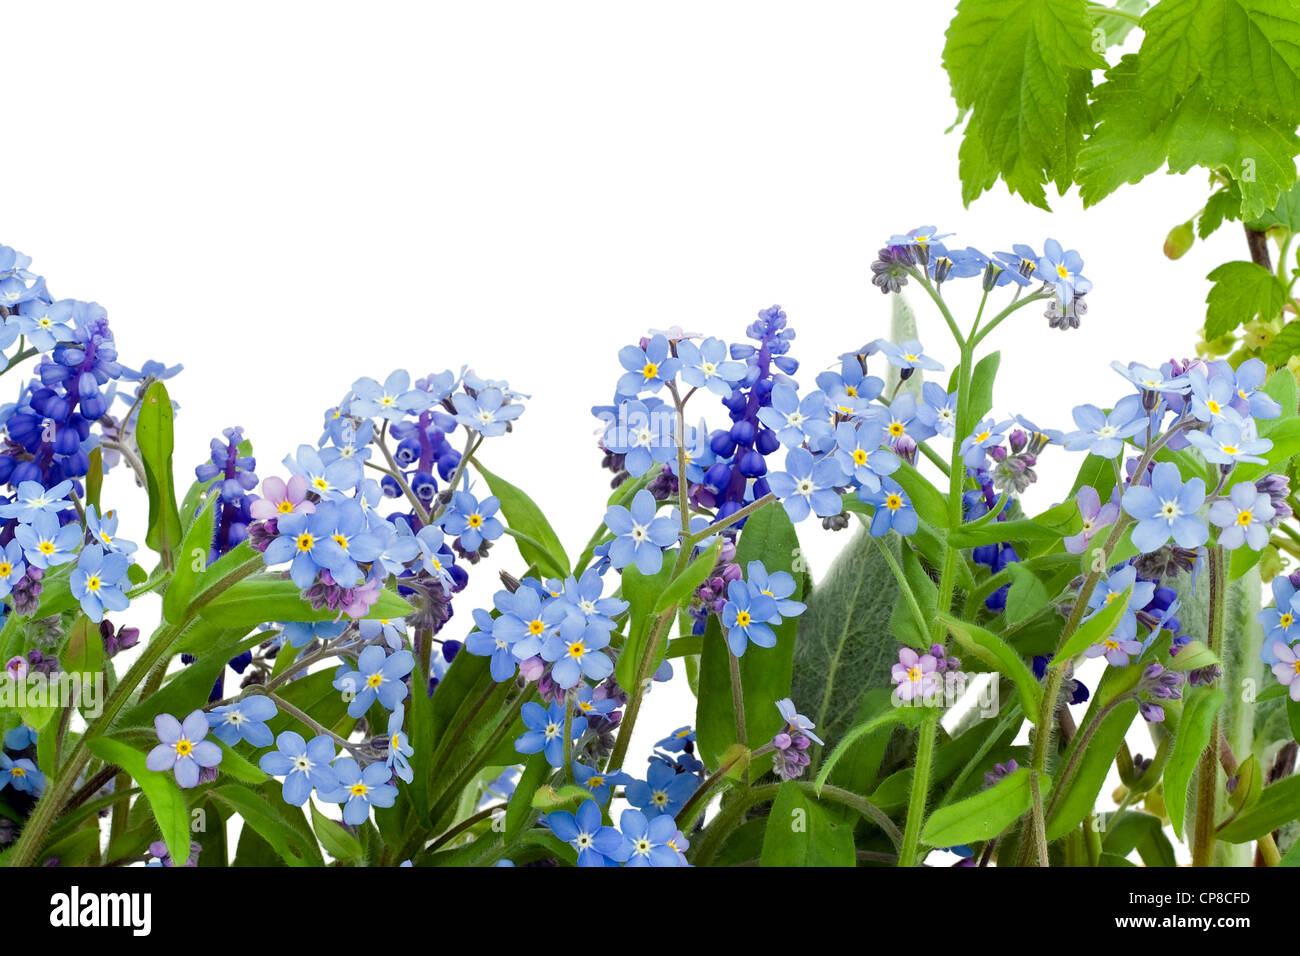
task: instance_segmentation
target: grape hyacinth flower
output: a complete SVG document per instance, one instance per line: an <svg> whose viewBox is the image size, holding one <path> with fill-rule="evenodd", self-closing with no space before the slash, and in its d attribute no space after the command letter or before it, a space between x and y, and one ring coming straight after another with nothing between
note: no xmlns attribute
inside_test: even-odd
<svg viewBox="0 0 1300 956"><path fill-rule="evenodd" d="M160 743L152 749L145 760L148 770L159 772L173 770L178 785L185 790L198 784L201 769L212 768L220 764L223 754L218 745L205 739L209 731L208 716L201 710L194 710L182 722L166 712L155 716L155 729Z"/></svg>

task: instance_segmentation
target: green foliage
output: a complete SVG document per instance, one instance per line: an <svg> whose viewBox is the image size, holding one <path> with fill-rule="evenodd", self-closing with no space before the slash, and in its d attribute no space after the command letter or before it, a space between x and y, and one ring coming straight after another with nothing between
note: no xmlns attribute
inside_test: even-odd
<svg viewBox="0 0 1300 956"><path fill-rule="evenodd" d="M1256 318L1268 319L1278 315L1287 297L1287 288L1274 273L1252 262L1236 261L1223 264L1212 271L1207 278L1214 283L1207 297L1207 314L1205 332L1207 338L1216 338L1230 333L1238 327Z"/></svg>
<svg viewBox="0 0 1300 956"><path fill-rule="evenodd" d="M174 565L175 551L182 538L180 517L177 506L173 474L172 457L174 446L173 423L173 406L163 382L154 382L145 393L137 415L136 438L147 479L149 502L149 520L146 544L163 557L165 565Z"/></svg>
<svg viewBox="0 0 1300 956"><path fill-rule="evenodd" d="M947 847L991 839L998 836L1030 808L1031 800L1029 770L1022 768L1010 774L993 786L964 799L938 809L929 817L922 832L922 841L933 847Z"/></svg>
<svg viewBox="0 0 1300 956"><path fill-rule="evenodd" d="M781 784L764 831L760 863L764 866L789 867L849 867L855 865L855 849L852 824L841 821L831 815L815 800L810 798L794 781Z"/></svg>
<svg viewBox="0 0 1300 956"><path fill-rule="evenodd" d="M563 578L570 573L568 560L558 536L536 503L520 489L485 468L476 458L473 464L487 483L491 491L500 501L501 511L509 528L520 533L515 540L524 559L535 565L543 576Z"/></svg>

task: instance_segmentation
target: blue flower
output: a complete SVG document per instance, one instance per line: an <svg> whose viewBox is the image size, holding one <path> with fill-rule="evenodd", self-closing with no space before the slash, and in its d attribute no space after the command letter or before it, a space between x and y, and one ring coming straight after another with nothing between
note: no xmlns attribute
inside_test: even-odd
<svg viewBox="0 0 1300 956"><path fill-rule="evenodd" d="M450 534L459 536L461 547L468 552L477 551L484 541L495 541L504 531L504 527L496 515L500 506L499 498L490 495L480 501L468 491L457 491L452 494L450 506L442 520L444 530Z"/></svg>
<svg viewBox="0 0 1300 956"><path fill-rule="evenodd" d="M1252 550L1259 551L1268 543L1269 535L1268 523L1274 518L1274 509L1269 494L1258 490L1253 482L1243 481L1234 485L1228 499L1219 499L1213 502L1208 513L1209 522L1219 528L1218 545L1228 549L1235 549L1246 543Z"/></svg>
<svg viewBox="0 0 1300 956"><path fill-rule="evenodd" d="M727 360L727 344L717 337L709 337L698 346L687 339L677 343L677 356L680 363L681 377L685 383L695 387L703 387L722 397L730 395L735 384L743 378L748 370L744 363Z"/></svg>
<svg viewBox="0 0 1300 956"><path fill-rule="evenodd" d="M679 728L667 737L660 740L654 745L656 749L662 749L674 753L684 753L688 745L694 744L696 737L696 733L693 727L688 725Z"/></svg>
<svg viewBox="0 0 1300 956"><path fill-rule="evenodd" d="M263 754L259 761L259 768L273 776L283 776L282 797L288 804L303 807L314 789L329 791L337 786L337 776L331 764L337 752L334 741L326 735L319 735L308 742L299 734L293 731L283 731L276 739L277 750Z"/></svg>
<svg viewBox="0 0 1300 956"><path fill-rule="evenodd" d="M86 507L86 525L89 535L106 550L126 554L134 553L138 546L133 542L116 537L119 521L117 513L111 510L100 516L97 509L93 504Z"/></svg>
<svg viewBox="0 0 1300 956"><path fill-rule="evenodd" d="M348 413L364 419L379 417L395 422L399 421L408 414L423 411L430 406L429 395L424 391L410 389L410 376L405 370L396 370L388 376L382 386L374 379L367 377L359 378L352 386L352 398L348 405Z"/></svg>
<svg viewBox="0 0 1300 956"><path fill-rule="evenodd" d="M919 443L933 436L936 432L934 428L927 424L920 414L915 396L910 392L904 391L895 398L888 407L874 406L866 413L868 418L881 423L885 430L887 439L891 445L896 445L899 440L906 436Z"/></svg>
<svg viewBox="0 0 1300 956"><path fill-rule="evenodd" d="M435 525L425 525L415 536L424 570L436 578L445 590L451 589L453 583L451 572L454 562L449 549L445 542L442 529Z"/></svg>
<svg viewBox="0 0 1300 956"><path fill-rule="evenodd" d="M1144 553L1155 551L1172 537L1180 547L1195 549L1206 543L1209 535L1207 525L1196 515L1205 499L1204 481L1198 477L1183 482L1176 464L1162 461L1154 466L1150 486L1130 487L1121 500L1123 510L1138 521L1131 535L1133 544Z"/></svg>
<svg viewBox="0 0 1300 956"><path fill-rule="evenodd" d="M1188 372L1188 379L1191 385L1190 398L1190 405L1193 415L1202 422L1210 422L1222 419L1225 409L1231 408L1235 393L1230 376L1220 375L1210 378L1204 367L1195 367Z"/></svg>
<svg viewBox="0 0 1300 956"><path fill-rule="evenodd" d="M588 624L597 624L607 630L612 630L614 626L614 619L626 611L630 602L613 597L603 598L604 580L596 569L588 569L577 579L571 576L565 580L562 593L563 599L580 614Z"/></svg>
<svg viewBox="0 0 1300 956"><path fill-rule="evenodd" d="M18 322L19 330L39 352L48 352L53 350L57 343L74 339L74 332L68 323L72 320L78 304L76 300L64 299L51 303L35 301L22 310ZM7 306L13 303L4 301Z"/></svg>
<svg viewBox="0 0 1300 956"><path fill-rule="evenodd" d="M258 750L270 746L274 738L266 722L277 715L278 709L270 698L261 694L255 694L231 704L213 708L206 716L213 735L232 747L242 739Z"/></svg>
<svg viewBox="0 0 1300 956"><path fill-rule="evenodd" d="M43 774L32 760L25 758L13 759L0 751L0 791L10 784L17 792L39 795L44 789L45 779Z"/></svg>
<svg viewBox="0 0 1300 956"><path fill-rule="evenodd" d="M532 579L526 580L515 592L500 590L494 595L494 604L500 615L493 623L493 636L509 644L516 660L526 660L541 653L543 647L549 637L558 630L564 636L580 634L585 627L585 622L568 602L555 598L544 601L539 590L530 585L537 583ZM483 623L476 615L476 623Z"/></svg>
<svg viewBox="0 0 1300 956"><path fill-rule="evenodd" d="M406 733L402 730L404 719L404 706L399 703L390 715L387 727L388 749L387 765L397 777L407 783L411 783L414 776L409 759L415 752L410 744Z"/></svg>
<svg viewBox="0 0 1300 956"><path fill-rule="evenodd" d="M758 420L776 433L778 439L788 450L801 445L806 439L816 445L829 440L832 430L827 410L828 397L820 390L812 392L800 400L793 386L782 383L774 386L770 394L770 405L760 408L757 414Z"/></svg>
<svg viewBox="0 0 1300 956"><path fill-rule="evenodd" d="M496 620L485 609L473 609L472 614L477 628L466 637L465 648L472 655L490 658L489 665L490 674L493 680L499 683L512 678L516 673L517 660L512 651L512 643L495 633Z"/></svg>
<svg viewBox="0 0 1300 956"><path fill-rule="evenodd" d="M626 866L672 867L688 866L683 852L690 847L671 815L661 815L649 818L639 810L629 809L623 812L620 818L620 827L623 834L631 843L631 852Z"/></svg>
<svg viewBox="0 0 1300 956"><path fill-rule="evenodd" d="M25 523L30 523L40 514L56 515L72 506L66 496L73 486L71 480L64 480L47 490L39 481L23 481L19 483L14 501L0 507L0 517L18 520Z"/></svg>
<svg viewBox="0 0 1300 956"><path fill-rule="evenodd" d="M923 348L919 340L914 339L906 340L896 344L881 338L875 343L886 357L891 365L903 370L919 369L937 371L943 371L944 366L936 360L924 354Z"/></svg>
<svg viewBox="0 0 1300 956"><path fill-rule="evenodd" d="M13 589L26 575L26 566L24 562L21 544L16 539L10 541L7 545L0 549L0 599L9 596Z"/></svg>
<svg viewBox="0 0 1300 956"><path fill-rule="evenodd" d="M933 225L924 225L911 230L904 234L893 234L887 241L886 246L930 247L943 251L944 247L939 241L952 235L954 233L939 234Z"/></svg>
<svg viewBox="0 0 1300 956"><path fill-rule="evenodd" d="M635 396L647 391L655 392L667 381L674 377L680 364L679 360L671 356L668 339L663 334L657 334L650 338L644 349L634 346L626 346L619 351L618 358L626 372L619 380L616 387L617 394L623 396Z"/></svg>
<svg viewBox="0 0 1300 956"><path fill-rule="evenodd" d="M76 557L76 551L82 540L83 534L81 527L75 523L61 526L57 517L48 513L36 514L31 524L18 524L14 532L15 538L21 545L28 564L36 568L45 569L67 563Z"/></svg>
<svg viewBox="0 0 1300 956"><path fill-rule="evenodd" d="M1267 367L1259 358L1250 358L1243 362L1234 371L1225 361L1224 376L1233 376L1233 393L1232 406L1239 414L1265 420L1276 418L1281 414L1281 405L1261 388L1267 378Z"/></svg>
<svg viewBox="0 0 1300 956"><path fill-rule="evenodd" d="M105 610L122 611L128 607L129 601L123 590L130 562L125 555L114 552L106 554L96 543L85 547L79 555L77 565L70 575L69 583L73 596L78 599L83 610L90 619L97 623L101 621Z"/></svg>
<svg viewBox="0 0 1300 956"><path fill-rule="evenodd" d="M656 574L662 566L663 549L677 541L679 529L675 517L656 517L657 501L647 489L641 489L634 497L630 508L616 505L608 508L605 515L606 526L616 537L608 551L613 567L621 569L634 563L643 576Z"/></svg>
<svg viewBox="0 0 1300 956"><path fill-rule="evenodd" d="M323 622L282 622L281 631L283 641L293 648L298 649L305 647L314 640L329 641L339 637L344 631L347 625L341 622L321 621Z"/></svg>
<svg viewBox="0 0 1300 956"><path fill-rule="evenodd" d="M306 479L309 490L326 499L334 499L343 497L354 488L362 478L362 463L355 458L338 458L326 465L317 449L303 443L298 448L296 456L286 456L282 463L294 475L301 475Z"/></svg>
<svg viewBox="0 0 1300 956"><path fill-rule="evenodd" d="M1080 429L1064 436L1064 447L1071 451L1085 450L1102 458L1114 458L1123 451L1125 440L1134 436L1146 428L1147 418L1139 396L1129 395L1119 400L1109 415L1092 405L1076 406L1073 410L1073 419Z"/></svg>
<svg viewBox="0 0 1300 956"><path fill-rule="evenodd" d="M780 570L769 573L761 561L749 561L746 568L747 580L750 587L756 593L770 597L775 601L778 618L768 623L780 624L782 618L797 617L807 609L804 603L791 599L797 585L795 579L790 573Z"/></svg>
<svg viewBox="0 0 1300 956"><path fill-rule="evenodd" d="M662 403L652 399L646 402L630 398L618 407L617 417L606 430L603 437L604 446L610 452L624 456L624 467L632 477L640 477L657 464L661 465L675 459L677 447L673 434L675 413Z"/></svg>
<svg viewBox="0 0 1300 956"><path fill-rule="evenodd" d="M1074 250L1065 251L1057 240L1049 238L1045 242L1043 255L1039 257L1037 270L1040 278L1049 283L1055 288L1057 296L1062 302L1071 302L1076 295L1084 295L1092 289L1092 283L1082 275L1083 261L1078 252Z"/></svg>
<svg viewBox="0 0 1300 956"><path fill-rule="evenodd" d="M372 763L362 769L352 757L343 757L336 761L333 768L337 779L337 786L318 792L322 801L344 805L343 819L348 825L359 826L369 819L372 806L386 808L394 805L398 789L391 784L392 773L385 763Z"/></svg>
<svg viewBox="0 0 1300 956"><path fill-rule="evenodd" d="M1177 394L1184 394L1191 390L1191 384L1186 374L1174 375L1136 363L1124 364L1118 361L1113 361L1110 367L1137 387L1141 392L1167 392Z"/></svg>
<svg viewBox="0 0 1300 956"><path fill-rule="evenodd" d="M1267 460L1259 455L1272 449L1271 439L1257 437L1253 421L1237 419L1238 421L1224 420L1212 426L1208 433L1203 431L1192 431L1187 434L1187 441L1198 449L1207 461L1215 464L1228 465L1246 462L1264 464Z"/></svg>
<svg viewBox="0 0 1300 956"><path fill-rule="evenodd" d="M577 784L587 789L598 804L604 805L608 803L614 787L621 786L625 787L634 781L631 776L618 770L602 771L576 761L573 764L574 777Z"/></svg>
<svg viewBox="0 0 1300 956"><path fill-rule="evenodd" d="M962 440L960 450L964 464L970 468L977 468L983 464L987 457L987 449L1001 443L1005 437L1005 431L1013 423L1009 420L998 423L991 417L981 422L970 435Z"/></svg>
<svg viewBox="0 0 1300 956"><path fill-rule="evenodd" d="M1262 610L1255 617L1265 631L1261 656L1265 662L1271 665L1277 663L1278 659L1273 651L1274 645L1278 643L1291 644L1300 638L1300 592L1288 576L1278 575L1271 583L1273 605Z"/></svg>
<svg viewBox="0 0 1300 956"><path fill-rule="evenodd" d="M577 852L577 866L582 867L601 867L614 866L627 860L631 853L631 843L618 829L604 824L600 808L596 802L589 800L583 802L575 814L567 811L552 812L545 817L546 824L557 838L571 845Z"/></svg>
<svg viewBox="0 0 1300 956"><path fill-rule="evenodd" d="M646 781L635 780L626 786L625 795L629 803L651 817L666 815L671 818L676 815L699 787L701 781L693 774L679 773L664 763L654 762L648 767Z"/></svg>
<svg viewBox="0 0 1300 956"><path fill-rule="evenodd" d="M612 697L604 697L597 699L592 687L584 683L579 685L572 698L575 712L587 717L596 716L603 716L615 710L619 705L617 700Z"/></svg>
<svg viewBox="0 0 1300 956"><path fill-rule="evenodd" d="M729 648L736 657L742 657L749 642L761 647L768 648L775 646L777 638L768 622L778 615L776 599L752 588L743 581L736 580L729 583L727 591L728 598L721 612L721 620L727 632L726 636Z"/></svg>
<svg viewBox="0 0 1300 956"><path fill-rule="evenodd" d="M355 575L355 565L344 550L331 536L335 528L336 515L319 508L315 513L292 513L277 519L278 536L271 542L264 553L265 561L269 566L291 561L290 577L300 589L306 590L314 583L320 570L339 571L340 575Z"/></svg>
<svg viewBox="0 0 1300 956"><path fill-rule="evenodd" d="M883 448L884 428L876 421L863 421L856 424L845 422L838 425L835 431L837 446L835 456L843 473L853 478L859 486L872 491L879 489L882 477L890 475L900 467L901 461L894 453Z"/></svg>
<svg viewBox="0 0 1300 956"><path fill-rule="evenodd" d="M552 678L558 686L566 690L576 686L583 677L596 682L602 681L613 672L613 661L602 651L610 642L610 631L595 625L587 625L580 635L566 637L561 633L553 633L546 640L541 649L542 659L553 663Z"/></svg>
<svg viewBox="0 0 1300 956"><path fill-rule="evenodd" d="M465 393L458 393L451 398L456 412L456 421L468 428L486 437L496 437L505 433L509 423L523 413L524 406L516 402L508 402L500 388L490 387L478 392L474 398Z"/></svg>
<svg viewBox="0 0 1300 956"><path fill-rule="evenodd" d="M791 520L797 522L804 520L811 512L822 518L842 513L843 507L841 498L835 488L848 480L839 463L832 457L824 457L816 461L808 450L796 447L787 451L785 472L772 472L768 477L769 488L781 501Z"/></svg>
<svg viewBox="0 0 1300 956"><path fill-rule="evenodd" d="M201 768L215 767L221 762L223 753L217 744L205 739L209 730L209 722L203 710L194 710L181 722L170 714L162 713L155 717L155 729L160 743L147 755L146 765L149 770L157 772L173 770L178 785L184 789L197 786Z"/></svg>
<svg viewBox="0 0 1300 956"><path fill-rule="evenodd" d="M372 421L364 420L358 427L353 419L340 417L327 422L325 435L332 444L321 448L319 452L322 459L327 465L339 459L349 459L365 462L372 456L369 446L374 436L374 427Z"/></svg>
<svg viewBox="0 0 1300 956"><path fill-rule="evenodd" d="M549 765L557 768L562 766L565 746L564 735L565 709L563 703L557 702L544 709L540 704L531 701L524 704L521 711L521 717L527 729L515 742L516 751L523 754L544 752ZM586 730L588 721L585 717L574 715L571 720L572 739L578 739Z"/></svg>
<svg viewBox="0 0 1300 956"><path fill-rule="evenodd" d="M994 252L994 259L1004 270L997 275L996 285L1000 287L1011 281L1022 287L1027 287L1035 282L1034 275L1038 270L1039 254L1028 244L1013 244L1013 252Z"/></svg>
<svg viewBox="0 0 1300 956"><path fill-rule="evenodd" d="M382 646L372 645L363 649L358 657L356 670L349 669L344 665L333 682L334 688L352 696L348 708L349 715L354 718L361 718L377 699L385 709L392 711L406 698L407 688L403 680L414 668L414 656L405 649L388 655Z"/></svg>
<svg viewBox="0 0 1300 956"><path fill-rule="evenodd" d="M892 479L885 479L880 490L869 494L860 488L858 495L860 501L874 506L874 512L869 532L874 536L881 537L893 530L899 534L905 536L915 533L919 526L919 518L911 504L910 499L899 484Z"/></svg>
<svg viewBox="0 0 1300 956"><path fill-rule="evenodd" d="M954 435L958 397L956 392L949 393L936 382L928 381L922 385L922 403L917 409L916 418L937 434L950 438Z"/></svg>

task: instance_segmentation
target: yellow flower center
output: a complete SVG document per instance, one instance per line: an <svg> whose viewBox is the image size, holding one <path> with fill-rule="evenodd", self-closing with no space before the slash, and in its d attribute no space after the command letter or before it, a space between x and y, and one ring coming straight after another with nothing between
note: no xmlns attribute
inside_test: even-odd
<svg viewBox="0 0 1300 956"><path fill-rule="evenodd" d="M367 679L367 686L371 688L377 688L383 684L383 678L382 674L377 672L378 673L371 674Z"/></svg>
<svg viewBox="0 0 1300 956"><path fill-rule="evenodd" d="M1057 266L1057 270L1058 274L1061 279L1067 279L1069 275L1068 269L1062 264Z"/></svg>
<svg viewBox="0 0 1300 956"><path fill-rule="evenodd" d="M92 575L87 578L86 585L88 591L93 592L97 592L101 586L101 581L99 577L95 575Z"/></svg>
<svg viewBox="0 0 1300 956"><path fill-rule="evenodd" d="M752 618L750 612L741 610L737 614L737 626L742 627L747 627L751 622Z"/></svg>
<svg viewBox="0 0 1300 956"><path fill-rule="evenodd" d="M278 513L283 514L291 514L294 510L294 505L290 501L286 500L280 503L277 508Z"/></svg>
<svg viewBox="0 0 1300 956"><path fill-rule="evenodd" d="M179 757L189 756L193 750L193 746L192 742L185 738L181 738L175 742L175 751Z"/></svg>
<svg viewBox="0 0 1300 956"><path fill-rule="evenodd" d="M1212 414L1217 415L1221 413L1221 406L1215 400L1209 399L1206 403L1207 408Z"/></svg>
<svg viewBox="0 0 1300 956"><path fill-rule="evenodd" d="M1281 615L1279 621L1280 626L1284 628L1289 628L1294 622L1294 616L1288 612Z"/></svg>
<svg viewBox="0 0 1300 956"><path fill-rule="evenodd" d="M1253 520L1253 515L1251 511L1247 510L1242 510L1237 517L1237 524L1241 526L1249 526Z"/></svg>
<svg viewBox="0 0 1300 956"><path fill-rule="evenodd" d="M888 510L892 511L896 511L902 508L903 504L902 499L898 494L891 494L885 499L885 504Z"/></svg>
<svg viewBox="0 0 1300 956"><path fill-rule="evenodd" d="M476 529L481 527L483 523L483 519L479 514L475 513L470 515L467 520L469 526Z"/></svg>
<svg viewBox="0 0 1300 956"><path fill-rule="evenodd" d="M914 665L907 670L907 677L910 682L916 682L920 680L923 673L919 665Z"/></svg>
<svg viewBox="0 0 1300 956"><path fill-rule="evenodd" d="M306 552L311 550L314 546L314 538L310 533L304 532L297 537L296 546L300 552Z"/></svg>
<svg viewBox="0 0 1300 956"><path fill-rule="evenodd" d="M569 657L580 660L585 653L585 646L580 640L569 644L567 652Z"/></svg>
<svg viewBox="0 0 1300 956"><path fill-rule="evenodd" d="M49 541L41 541L38 546L38 549L43 555L48 556L54 553L55 547L53 543Z"/></svg>
<svg viewBox="0 0 1300 956"><path fill-rule="evenodd" d="M534 619L528 623L528 630L531 635L536 636L542 634L545 629L544 623L539 619Z"/></svg>
<svg viewBox="0 0 1300 956"><path fill-rule="evenodd" d="M354 796L365 796L368 792L368 786L362 782L357 782L349 787L349 792Z"/></svg>
<svg viewBox="0 0 1300 956"><path fill-rule="evenodd" d="M855 465L861 466L866 464L868 459L868 455L866 451L859 448L853 452L852 457Z"/></svg>
<svg viewBox="0 0 1300 956"><path fill-rule="evenodd" d="M7 577L11 574L13 569L11 563L4 561L0 563L0 577Z"/></svg>
<svg viewBox="0 0 1300 956"><path fill-rule="evenodd" d="M901 423L897 422L893 422L889 425L888 430L889 434L894 437L899 437L903 435L905 431L905 426Z"/></svg>
<svg viewBox="0 0 1300 956"><path fill-rule="evenodd" d="M21 778L26 776L26 769L19 766L14 766L11 770L12 776Z"/></svg>
<svg viewBox="0 0 1300 956"><path fill-rule="evenodd" d="M1102 642L1104 647L1108 650L1115 650L1119 649L1119 644L1114 640L1109 638Z"/></svg>
<svg viewBox="0 0 1300 956"><path fill-rule="evenodd" d="M1235 446L1229 445L1222 446L1222 451L1226 454L1230 455L1234 455L1238 453L1239 449Z"/></svg>
<svg viewBox="0 0 1300 956"><path fill-rule="evenodd" d="M658 374L658 365L653 362L647 362L643 368L643 377L647 380L655 378Z"/></svg>

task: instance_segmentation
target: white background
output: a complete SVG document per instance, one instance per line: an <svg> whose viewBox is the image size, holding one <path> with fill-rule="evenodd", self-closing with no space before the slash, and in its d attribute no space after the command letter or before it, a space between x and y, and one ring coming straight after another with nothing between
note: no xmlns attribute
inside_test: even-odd
<svg viewBox="0 0 1300 956"><path fill-rule="evenodd" d="M805 382L842 352L886 333L890 302L869 284L869 263L888 234L929 223L987 251L1053 236L1082 253L1095 288L1083 329L1061 334L1032 308L994 335L1003 357L997 409L1063 428L1075 403L1110 404L1128 388L1107 366L1115 358L1153 363L1192 353L1212 266L1247 253L1235 226L1173 263L1160 254L1166 230L1198 211L1208 191L1203 176L1154 176L1085 212L1073 193L1044 213L997 189L963 209L957 178L955 112L940 61L949 3L749 3L225 3L211 12L178 3L14 3L5 11L7 120L0 240L30 254L55 295L97 300L107 307L126 365L153 358L187 367L169 386L184 410L178 423L178 483L225 425L245 425L264 475L300 442L315 442L323 414L358 376L470 366L534 396L513 434L484 446L483 461L533 494L574 553L599 520L607 491L588 409L612 397L618 348L652 328L681 327L737 340L757 311L777 301L789 312ZM636 751L691 717L684 686L663 691L641 725ZM1068 486L1079 459L1055 450L1044 457L1029 509L1050 505ZM486 601L494 574L480 572L444 636L463 636L473 601ZM840 540L809 523L800 532L818 574ZM926 349L951 361L940 321L916 299ZM114 504L143 521L144 499L124 496ZM519 570L502 545L502 567Z"/></svg>

